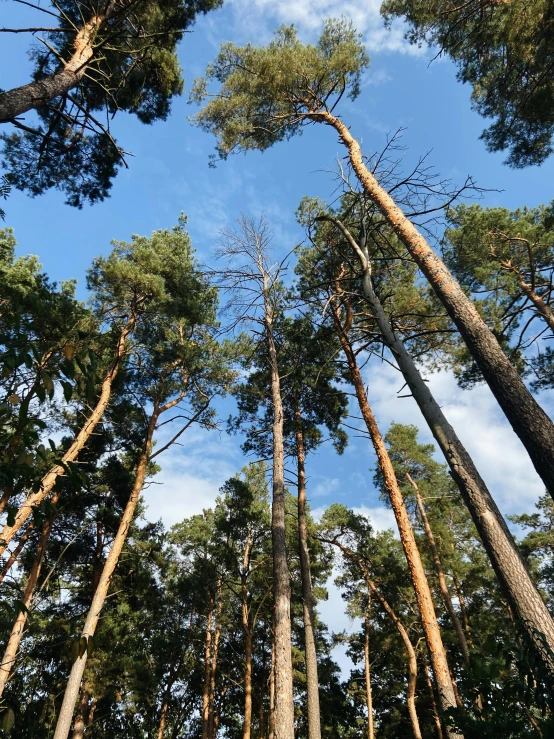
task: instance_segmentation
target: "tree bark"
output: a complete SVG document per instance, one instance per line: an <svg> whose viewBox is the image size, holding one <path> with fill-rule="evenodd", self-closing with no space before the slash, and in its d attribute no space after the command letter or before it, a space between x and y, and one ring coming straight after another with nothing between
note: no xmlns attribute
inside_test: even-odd
<svg viewBox="0 0 554 739"><path fill-rule="evenodd" d="M16 660L23 632L34 593L40 574L52 526L52 518L48 518L44 523L35 556L24 591L21 601L24 608L18 611L0 666L0 696L2 695ZM57 493L52 503L57 503L58 494Z"/></svg>
<svg viewBox="0 0 554 739"><path fill-rule="evenodd" d="M554 424L533 397L471 301L440 258L433 251L427 242L365 165L359 143L352 136L347 126L330 112L324 111L307 116L313 120L332 126L347 149L352 167L366 194L380 211L394 232L407 249L425 276L457 327L482 374L516 434L526 449L539 475L550 493L554 498Z"/></svg>
<svg viewBox="0 0 554 739"><path fill-rule="evenodd" d="M424 504L418 486L409 473L405 473L410 485L414 488L417 505L422 521L431 552L441 593L444 603L454 627L460 649L465 665L469 666L470 658L467 640L459 618L454 608L442 566L432 529L429 522Z"/></svg>
<svg viewBox="0 0 554 739"><path fill-rule="evenodd" d="M221 626L220 617L222 605L221 594L221 584L219 581L217 590L218 600L214 616L215 626L212 649L212 657L210 671L209 696L208 725L208 739L216 739L218 723L216 711L215 700L216 677L219 652L219 646L221 634Z"/></svg>
<svg viewBox="0 0 554 739"><path fill-rule="evenodd" d="M346 357L360 409L373 445L384 479L399 531L417 601L426 640L431 657L432 666L439 693L442 710L448 711L456 707L456 700L450 677L450 672L429 586L401 492L396 478L391 460L368 402L362 378L357 363L355 355L347 335L351 320L351 308L348 307L347 329L342 325L336 298L330 300L335 326L341 346ZM450 728L447 733L449 739L457 739L464 736Z"/></svg>
<svg viewBox="0 0 554 739"><path fill-rule="evenodd" d="M364 630L364 666L365 676L366 698L366 703L368 715L368 732L367 730L368 739L374 739L374 732L373 709L372 700L371 677L370 654L370 641L369 637L370 631L370 591L368 588L368 603L365 615Z"/></svg>
<svg viewBox="0 0 554 739"><path fill-rule="evenodd" d="M32 109L42 107L54 99L66 94L77 86L83 78L94 55L94 40L97 32L112 15L116 6L114 0L108 0L102 12L94 16L78 31L73 44L73 52L69 60L65 62L62 70L46 78L29 83L0 94L0 123L9 122Z"/></svg>
<svg viewBox="0 0 554 739"><path fill-rule="evenodd" d="M345 227L335 219L331 219L339 226L360 260L364 272L362 284L364 293L385 342L393 354L408 386L444 456L471 516L501 585L519 617L520 621L552 681L554 682L554 623L542 598L528 572L504 519L468 453L442 411L401 340L394 333L380 301L373 288L371 277L371 266L366 249L362 250Z"/></svg>
<svg viewBox="0 0 554 739"><path fill-rule="evenodd" d="M101 420L110 400L113 383L120 368L122 359L125 353L125 341L135 326L136 320L136 315L132 315L127 322L119 337L113 364L103 380L100 394L97 404L83 426L75 437L70 447L62 457L62 461L66 464L74 461L90 437L99 421ZM17 513L13 526L6 525L0 533L0 556L4 552L13 537L32 513L32 509L40 504L52 491L59 475L63 475L65 471L63 465L56 465L43 477L40 490L29 495Z"/></svg>
<svg viewBox="0 0 554 739"><path fill-rule="evenodd" d="M211 669L211 653L212 631L212 623L215 607L215 593L210 593L209 608L207 618L205 644L204 667L204 679L202 709L202 739L208 739L209 703L210 673Z"/></svg>
<svg viewBox="0 0 554 739"><path fill-rule="evenodd" d="M300 568L303 604L303 611L307 696L308 730L308 739L321 739L318 667L314 624L313 597L306 513L306 489L304 437L302 416L298 404L295 410L298 489L298 528Z"/></svg>
<svg viewBox="0 0 554 739"><path fill-rule="evenodd" d="M265 293L265 316L266 336L271 376L271 389L273 409L273 452L272 519L274 617L274 639L275 661L274 672L275 688L274 731L275 739L294 739L294 714L292 672L290 600L291 596L290 580L286 549L283 421L283 412L277 354L273 333L273 321L272 308Z"/></svg>
<svg viewBox="0 0 554 739"><path fill-rule="evenodd" d="M87 645L82 654L75 659L70 673L58 719L53 739L67 739L87 660L89 643L95 633L103 606L107 596L110 584L127 536L145 480L154 432L160 412L158 405L156 404L149 423L143 450L138 461L134 484L131 493L107 558L86 619L84 627L81 633L81 638Z"/></svg>
<svg viewBox="0 0 554 739"><path fill-rule="evenodd" d="M274 739L275 735L275 646L274 635L272 641L270 677L269 694L269 705L268 728L268 739Z"/></svg>

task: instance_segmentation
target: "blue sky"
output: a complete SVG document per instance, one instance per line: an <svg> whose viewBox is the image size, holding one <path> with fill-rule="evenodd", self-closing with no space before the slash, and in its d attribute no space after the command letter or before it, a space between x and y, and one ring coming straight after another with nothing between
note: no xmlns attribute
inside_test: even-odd
<svg viewBox="0 0 554 739"><path fill-rule="evenodd" d="M84 275L93 257L110 250L110 239L127 240L133 233L148 234L154 229L174 226L181 210L188 214L190 232L201 261L214 264L213 249L220 229L231 224L241 211L249 215L264 213L273 226L275 250L285 254L304 236L294 221L294 211L303 195L329 197L334 187L330 174L337 154L343 155L333 133L323 127L308 128L303 135L261 154L234 157L210 170L207 162L215 142L186 121L195 110L186 103L186 94L174 103L170 120L147 127L124 115L115 118L113 131L120 144L134 155L128 159L131 167L118 175L108 201L79 211L66 207L62 193L52 192L35 199L15 192L6 203L6 225L14 226L21 254L36 253L52 279L78 278L84 299ZM374 0L283 0L230 0L223 8L200 19L181 45L180 54L188 89L194 77L201 74L224 40L265 42L279 23L297 22L303 39L315 39L325 17L346 13L364 34L372 61L359 99L343 104L340 112L362 143L365 154L380 150L388 133L404 126L407 163L430 151L430 161L441 174L460 183L470 173L481 186L495 191L485 194L485 204L514 207L548 202L552 197L554 161L518 172L503 166L503 154L489 154L478 138L485 122L470 110L470 89L457 82L453 66L447 60L430 61L432 54L406 45L400 28L384 31ZM543 489L526 456L485 387L462 393L447 372L429 378L449 417L468 446L504 513L529 510ZM191 431L181 446L159 461L165 466L157 484L148 491L149 517L171 523L210 504L222 482L244 464L237 438ZM366 440L354 439L341 460L325 446L309 463L311 506L318 510L336 500L369 511L378 526L392 524L392 517L379 500L371 482L372 453ZM373 365L366 371L372 405L384 432L392 420L423 425L412 400L395 398L403 382L385 365ZM5 89L28 82L30 66L26 54L30 37L4 34L0 36L0 87ZM0 4L0 26L27 26L37 21L31 8L4 2Z"/></svg>

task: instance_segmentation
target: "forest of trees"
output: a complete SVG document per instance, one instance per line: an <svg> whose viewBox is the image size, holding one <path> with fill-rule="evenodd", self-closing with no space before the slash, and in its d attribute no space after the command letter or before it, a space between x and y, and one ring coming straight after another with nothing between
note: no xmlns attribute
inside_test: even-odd
<svg viewBox="0 0 554 739"><path fill-rule="evenodd" d="M109 127L115 114L133 113L144 125L167 118L184 84L177 49L199 15L218 9L218 0L61 0L33 8L47 25L0 31L44 35L32 49L33 77L27 84L0 92L2 155L0 269L0 735L33 739L240 739L464 739L554 737L554 423L543 405L554 386L554 202L511 209L473 203L478 189L471 178L458 186L431 171L424 156L406 173L394 135L380 153L364 151L347 118L358 101L371 50L348 17L326 20L316 43L304 43L295 26L280 26L266 45L225 43L190 92L193 125L214 137L219 167L232 167L232 153L261 151L325 125L340 146L330 202L306 193L294 212L302 243L278 243L274 217L234 213L206 264L198 258L184 213L175 225L117 242L88 265L85 300L73 280L56 282L9 225L10 200L16 190L35 196L61 189L69 206L90 207L106 199L126 156ZM407 40L453 58L460 79L473 85L473 107L492 122L482 135L489 150L508 152L507 164L518 169L545 161L553 150L553 3L481 1L456 5L426 0L385 0L383 24L402 17ZM487 385L545 491L533 510L505 516L427 376L449 371L466 391ZM222 484L214 505L171 526L147 520L144 499L168 458L193 434L238 439L244 464ZM309 503L315 453L343 455L354 438L364 440L366 486L375 489L396 523L394 530L377 527L358 505L334 502L315 512ZM384 363L394 369L403 393L417 405L418 424L380 422L372 371ZM320 615L330 582L340 593L353 629L335 634ZM336 658L341 650L349 659L349 671Z"/></svg>

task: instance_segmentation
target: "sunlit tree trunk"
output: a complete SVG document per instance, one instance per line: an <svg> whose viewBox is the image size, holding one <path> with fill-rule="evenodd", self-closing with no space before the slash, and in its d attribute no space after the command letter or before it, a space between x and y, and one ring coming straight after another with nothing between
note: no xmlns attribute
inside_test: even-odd
<svg viewBox="0 0 554 739"><path fill-rule="evenodd" d="M374 732L373 709L372 699L371 676L370 651L370 618L371 598L370 591L368 588L368 602L365 615L364 624L364 667L365 677L366 699L366 703L368 715L368 739L374 739Z"/></svg>
<svg viewBox="0 0 554 739"><path fill-rule="evenodd" d="M4 579L10 572L11 568L18 559L26 543L34 530L34 523L30 522L19 540L17 545L11 553L0 573L0 583L2 583Z"/></svg>
<svg viewBox="0 0 554 739"><path fill-rule="evenodd" d="M425 532L430 548L441 593L444 603L454 627L458 642L465 664L469 665L470 657L466 637L459 618L454 608L442 566L442 563L439 555L434 536L418 486L409 473L405 473L410 484L414 488L417 506L422 520Z"/></svg>
<svg viewBox="0 0 554 739"><path fill-rule="evenodd" d="M550 493L554 498L554 424L531 394L473 304L438 255L434 253L426 240L369 170L364 161L359 143L352 136L348 127L328 110L308 115L312 120L332 126L347 149L351 165L366 194L380 211L393 231L405 246L443 304L459 331L482 374L515 432L525 447L537 471Z"/></svg>
<svg viewBox="0 0 554 739"><path fill-rule="evenodd" d="M202 739L208 739L209 702L210 679L212 656L212 624L215 608L215 593L211 591L210 595L205 638L204 661L204 678L202 702Z"/></svg>
<svg viewBox="0 0 554 739"><path fill-rule="evenodd" d="M110 584L128 533L144 483L151 449L154 432L160 412L160 407L156 404L150 419L143 449L138 461L133 488L126 506L97 586L81 635L79 653L73 664L67 684L54 735L54 739L67 739L70 729L75 706L87 660L89 640L94 636L108 592Z"/></svg>
<svg viewBox="0 0 554 739"><path fill-rule="evenodd" d="M468 453L442 411L401 340L395 334L373 287L371 276L371 266L365 246L360 247L340 221L330 218L341 230L356 253L364 270L362 286L374 317L385 342L393 354L406 382L443 454L472 518L499 580L519 616L520 621L552 681L554 681L554 622L541 596L532 580L520 555L514 540L497 506Z"/></svg>
<svg viewBox="0 0 554 739"><path fill-rule="evenodd" d="M21 601L23 608L18 611L0 666L0 696L2 695L15 663L28 614L32 601L34 593L40 574L52 528L52 518L50 517L44 522L35 555ZM53 502L54 506L59 496L56 493Z"/></svg>
<svg viewBox="0 0 554 739"><path fill-rule="evenodd" d="M113 383L120 368L125 351L126 340L136 324L136 316L132 315L127 322L119 337L113 364L103 380L100 395L95 407L83 426L77 434L69 448L62 457L63 464L74 462L90 437L98 423L102 418L110 400ZM65 474L64 466L56 465L43 477L40 490L29 495L15 516L15 521L12 526L6 525L0 533L0 556L4 552L13 537L32 513L33 508L39 505L52 491L59 476Z"/></svg>
<svg viewBox="0 0 554 739"><path fill-rule="evenodd" d="M404 550L422 621L423 628L439 693L442 710L448 711L456 707L456 701L451 679L446 653L440 632L431 593L405 505L394 471L391 460L368 402L362 378L353 349L348 338L348 333L352 320L351 307L346 304L347 316L344 326L341 320L338 302L335 296L330 302L337 334L346 358L360 409L375 451L398 527L401 541ZM448 733L449 739L459 738L463 735L449 728ZM340 294L340 285L336 284L337 294Z"/></svg>

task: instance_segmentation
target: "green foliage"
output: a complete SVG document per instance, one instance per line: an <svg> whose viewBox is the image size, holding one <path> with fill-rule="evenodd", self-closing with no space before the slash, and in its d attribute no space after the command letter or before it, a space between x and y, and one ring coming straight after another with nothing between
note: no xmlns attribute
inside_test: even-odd
<svg viewBox="0 0 554 739"><path fill-rule="evenodd" d="M36 196L52 188L64 191L69 205L80 208L87 202L94 203L107 197L116 173L124 161L124 153L114 140L107 126L99 121L111 119L119 111L131 112L144 124L167 119L173 98L182 93L183 81L177 54L178 44L197 16L218 7L221 0L138 0L129 6L123 6L104 21L92 40L93 55L79 84L68 94L37 108L38 124L2 136L4 147L4 165L14 187ZM33 79L38 80L48 78L61 71L74 52L74 45L79 31L99 13L98 6L92 2L78 3L73 0L52 3L53 15L59 17L62 31L45 34L49 42L44 50L36 48L31 53L34 64Z"/></svg>
<svg viewBox="0 0 554 739"><path fill-rule="evenodd" d="M210 100L192 119L193 123L216 136L218 154L225 159L232 151L263 150L302 131L303 126L312 121L318 121L317 112L332 109L345 94L353 100L359 93L361 75L370 62L360 38L351 21L344 18L327 20L317 44L301 44L294 26L281 26L275 33L275 38L265 47L249 45L241 47L233 43L224 43L214 63L210 64L204 77L196 80L191 92L191 101L198 103ZM217 93L212 98L210 84L215 81L221 85Z"/></svg>
<svg viewBox="0 0 554 739"><path fill-rule="evenodd" d="M552 136L554 132L554 85L552 81L552 46L550 42L553 20L552 4L546 0L517 0L513 2L498 2L492 0L464 3L454 6L441 0L385 0L381 10L388 22L397 17L406 19L409 25L407 37L414 44L428 43L450 56L458 68L458 78L472 86L472 104L482 116L495 120L481 135L490 151L509 150L508 164L517 168L542 163L552 152Z"/></svg>

